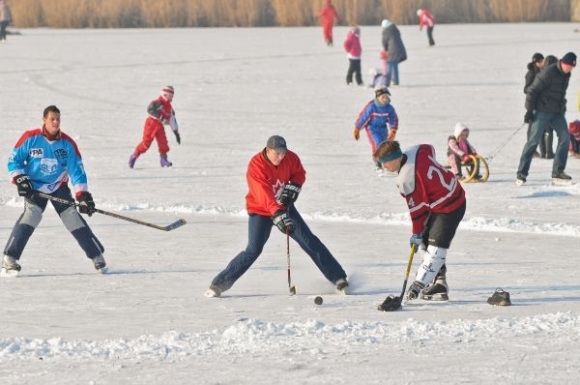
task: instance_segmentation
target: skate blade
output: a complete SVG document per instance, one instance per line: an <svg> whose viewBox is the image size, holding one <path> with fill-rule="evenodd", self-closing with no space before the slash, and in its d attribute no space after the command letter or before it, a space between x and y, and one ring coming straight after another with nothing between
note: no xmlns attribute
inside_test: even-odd
<svg viewBox="0 0 580 385"><path fill-rule="evenodd" d="M571 180L556 179L552 179L552 185L557 186L570 186L573 184Z"/></svg>
<svg viewBox="0 0 580 385"><path fill-rule="evenodd" d="M427 301L440 302L449 301L449 298L447 294L443 293L438 293L440 294L427 295L423 295L422 294L421 299Z"/></svg>
<svg viewBox="0 0 580 385"><path fill-rule="evenodd" d="M19 275L19 271L15 270L7 270L4 268L3 267L0 271L0 277L11 278L15 278Z"/></svg>

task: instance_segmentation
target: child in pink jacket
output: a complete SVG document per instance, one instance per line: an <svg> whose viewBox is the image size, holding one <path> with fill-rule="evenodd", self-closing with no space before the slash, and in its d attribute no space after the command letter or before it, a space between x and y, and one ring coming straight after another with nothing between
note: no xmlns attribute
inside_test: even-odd
<svg viewBox="0 0 580 385"><path fill-rule="evenodd" d="M448 150L447 152L449 164L451 169L460 180L464 178L461 170L461 166L472 162L470 155L478 155L475 149L468 140L469 132L469 128L459 122L455 125L454 134L448 138ZM475 179L480 179L478 161L475 165L476 169Z"/></svg>
<svg viewBox="0 0 580 385"><path fill-rule="evenodd" d="M359 86L362 86L363 84L361 72L361 61L362 49L360 41L360 28L354 25L348 33L343 45L348 57L349 61L349 66L346 77L346 81L347 85L351 84L353 80L353 74L356 81Z"/></svg>

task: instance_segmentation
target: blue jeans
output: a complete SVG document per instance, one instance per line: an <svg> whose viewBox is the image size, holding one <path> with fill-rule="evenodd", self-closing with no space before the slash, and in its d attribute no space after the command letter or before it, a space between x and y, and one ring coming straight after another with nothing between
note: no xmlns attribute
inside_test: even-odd
<svg viewBox="0 0 580 385"><path fill-rule="evenodd" d="M552 166L552 174L557 174L563 172L566 168L568 148L570 139L567 122L563 113L549 113L536 111L531 127L528 140L523 149L517 173L527 177L532 159L539 142L543 137L545 131L545 127L551 126L557 134L558 138L558 142Z"/></svg>
<svg viewBox="0 0 580 385"><path fill-rule="evenodd" d="M388 62L387 69L386 80L387 86L395 85L399 85L399 77L398 62Z"/></svg>
<svg viewBox="0 0 580 385"><path fill-rule="evenodd" d="M211 286L222 292L230 289L233 285L251 266L257 259L263 250L263 248L270 236L273 225L272 217L254 214L250 214L248 221L248 243L245 250L241 252L233 259L229 263L226 268L213 279ZM312 260L327 279L334 284L338 279L346 278L346 273L338 262L320 240L310 230L294 206L292 206L289 211L290 217L294 224L295 230L290 236L293 240L297 242L304 252L309 255Z"/></svg>

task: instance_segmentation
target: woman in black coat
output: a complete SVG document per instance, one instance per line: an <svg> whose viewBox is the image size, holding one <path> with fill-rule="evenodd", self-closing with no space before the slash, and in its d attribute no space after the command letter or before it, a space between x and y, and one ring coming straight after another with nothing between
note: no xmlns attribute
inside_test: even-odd
<svg viewBox="0 0 580 385"><path fill-rule="evenodd" d="M400 32L396 25L389 20L385 19L381 22L382 32L382 42L384 50L387 52L387 62L386 85L391 87L399 85L399 77L398 64L407 59L407 53L401 37Z"/></svg>

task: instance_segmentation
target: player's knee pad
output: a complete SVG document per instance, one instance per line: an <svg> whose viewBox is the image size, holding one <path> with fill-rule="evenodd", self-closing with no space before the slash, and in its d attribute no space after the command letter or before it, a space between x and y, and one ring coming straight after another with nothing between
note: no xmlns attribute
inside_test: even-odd
<svg viewBox="0 0 580 385"><path fill-rule="evenodd" d="M74 206L66 208L62 213L61 211L60 217L67 230L72 233L73 231L86 226L86 225L82 218Z"/></svg>
<svg viewBox="0 0 580 385"><path fill-rule="evenodd" d="M23 224L31 226L32 228L36 228L42 219L43 211L40 207L34 204L25 203L24 211L20 219L19 224Z"/></svg>

